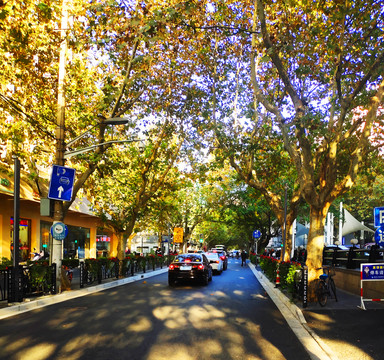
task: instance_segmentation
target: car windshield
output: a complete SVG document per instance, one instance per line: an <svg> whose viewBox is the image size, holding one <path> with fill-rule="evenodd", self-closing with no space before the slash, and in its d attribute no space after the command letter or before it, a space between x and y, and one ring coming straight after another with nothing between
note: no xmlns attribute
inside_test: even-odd
<svg viewBox="0 0 384 360"><path fill-rule="evenodd" d="M219 255L218 253L206 253L207 258L210 259L218 259Z"/></svg>
<svg viewBox="0 0 384 360"><path fill-rule="evenodd" d="M194 254L186 254L184 255L178 255L175 259L174 261L177 262L202 262L202 258L200 255Z"/></svg>

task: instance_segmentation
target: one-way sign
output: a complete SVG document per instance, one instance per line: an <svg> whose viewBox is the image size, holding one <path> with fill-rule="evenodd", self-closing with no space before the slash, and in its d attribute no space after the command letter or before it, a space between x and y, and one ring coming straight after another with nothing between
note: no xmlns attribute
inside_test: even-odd
<svg viewBox="0 0 384 360"><path fill-rule="evenodd" d="M57 200L66 201L71 201L75 174L75 169L70 168L57 165L53 165L50 183L49 188L48 198Z"/></svg>

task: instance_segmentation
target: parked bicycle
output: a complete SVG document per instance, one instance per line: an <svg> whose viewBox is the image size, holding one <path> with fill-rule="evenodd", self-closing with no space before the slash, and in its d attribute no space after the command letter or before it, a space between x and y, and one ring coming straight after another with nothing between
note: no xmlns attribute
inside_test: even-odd
<svg viewBox="0 0 384 360"><path fill-rule="evenodd" d="M324 273L319 276L319 280L317 286L316 293L319 304L323 307L326 305L328 297L333 297L338 301L336 293L336 286L332 276L335 276L335 271L333 267L328 266L324 266L316 270L323 269ZM332 295L333 292L333 296Z"/></svg>
<svg viewBox="0 0 384 360"><path fill-rule="evenodd" d="M86 266L84 270L84 281L87 285L91 285L93 283L97 280L97 276L95 272L91 270L91 268L87 266Z"/></svg>

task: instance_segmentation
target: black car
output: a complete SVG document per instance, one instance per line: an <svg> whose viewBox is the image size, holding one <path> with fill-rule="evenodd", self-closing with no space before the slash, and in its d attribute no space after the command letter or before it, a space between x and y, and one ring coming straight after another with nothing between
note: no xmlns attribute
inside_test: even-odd
<svg viewBox="0 0 384 360"><path fill-rule="evenodd" d="M195 280L208 286L208 282L212 279L212 268L209 261L205 255L196 253L192 254L190 253L188 254L181 254L176 256L174 260L170 265L168 269L168 282L170 286L174 286L178 280Z"/></svg>

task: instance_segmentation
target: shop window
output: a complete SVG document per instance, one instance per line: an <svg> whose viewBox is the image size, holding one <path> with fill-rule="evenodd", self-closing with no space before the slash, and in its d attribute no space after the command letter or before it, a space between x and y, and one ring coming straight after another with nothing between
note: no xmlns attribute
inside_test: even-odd
<svg viewBox="0 0 384 360"><path fill-rule="evenodd" d="M111 239L110 235L105 233L106 234L98 234L96 237L96 251L97 257L109 257L110 249L110 243Z"/></svg>
<svg viewBox="0 0 384 360"><path fill-rule="evenodd" d="M41 247L40 251L44 250L45 252L50 253L50 243L51 235L50 230L53 223L51 222L41 221L40 224L40 241Z"/></svg>
<svg viewBox="0 0 384 360"><path fill-rule="evenodd" d="M68 225L68 236L64 240L64 258L74 258L85 259L85 249L89 250L90 246L90 228L85 228Z"/></svg>
<svg viewBox="0 0 384 360"><path fill-rule="evenodd" d="M20 248L19 257L20 261L24 262L30 259L31 253L31 219L20 219L19 224L19 250ZM14 219L12 218L10 219L11 231L11 253L13 256L13 241L14 223Z"/></svg>

